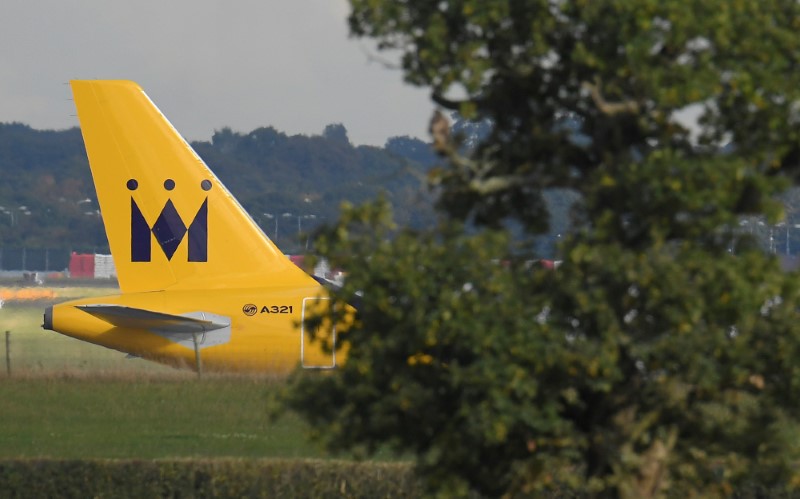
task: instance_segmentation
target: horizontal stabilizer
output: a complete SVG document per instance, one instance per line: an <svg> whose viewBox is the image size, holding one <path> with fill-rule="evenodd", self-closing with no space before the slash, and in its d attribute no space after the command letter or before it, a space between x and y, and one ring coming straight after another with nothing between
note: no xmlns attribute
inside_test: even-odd
<svg viewBox="0 0 800 499"><path fill-rule="evenodd" d="M106 304L77 305L76 307L115 326L134 329L141 329L169 333L201 333L229 327L231 322L228 318L213 314L200 312L195 312L185 315L176 315L125 306Z"/></svg>

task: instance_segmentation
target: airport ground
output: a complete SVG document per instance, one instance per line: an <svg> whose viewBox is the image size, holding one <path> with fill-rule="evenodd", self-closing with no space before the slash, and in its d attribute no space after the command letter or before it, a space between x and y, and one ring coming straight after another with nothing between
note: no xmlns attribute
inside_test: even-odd
<svg viewBox="0 0 800 499"><path fill-rule="evenodd" d="M256 376L235 376L205 375L199 378L192 372L180 371L140 359L127 359L124 354L41 329L42 311L49 303L85 296L109 293L109 288L61 287L51 288L55 295L43 298L21 291L25 289L44 291L48 288L18 288L19 294L29 298L6 300L0 312L0 418L0 458L121 458L142 459L188 457L239 457L328 458L322 447L308 440L309 428L297 417L286 413L273 422L270 417L274 392L280 388L281 380Z"/></svg>

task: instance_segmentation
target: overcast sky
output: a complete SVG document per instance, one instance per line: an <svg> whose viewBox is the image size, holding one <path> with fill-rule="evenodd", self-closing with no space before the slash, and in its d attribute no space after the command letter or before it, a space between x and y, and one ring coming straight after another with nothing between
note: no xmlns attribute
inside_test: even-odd
<svg viewBox="0 0 800 499"><path fill-rule="evenodd" d="M258 127L271 126L288 134L319 135L327 124L343 123L353 144L383 145L390 136L409 135L428 141L426 128L433 108L426 90L403 84L401 72L371 61L367 53L375 53L369 41L349 38L346 20L350 5L344 0L6 0L0 6L0 122L22 122L40 129L63 129L78 125L67 82L71 79L130 79L138 82L171 122L189 140L209 140L214 130L227 126L238 132L248 132Z"/></svg>

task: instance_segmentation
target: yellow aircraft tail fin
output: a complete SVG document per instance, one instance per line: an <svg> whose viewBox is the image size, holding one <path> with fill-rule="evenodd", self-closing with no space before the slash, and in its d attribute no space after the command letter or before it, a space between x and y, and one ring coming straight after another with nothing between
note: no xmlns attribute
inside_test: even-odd
<svg viewBox="0 0 800 499"><path fill-rule="evenodd" d="M75 102L99 203L121 290L126 293L170 289L194 289L316 286L316 282L287 258L261 230L136 83L128 81L71 81Z"/></svg>

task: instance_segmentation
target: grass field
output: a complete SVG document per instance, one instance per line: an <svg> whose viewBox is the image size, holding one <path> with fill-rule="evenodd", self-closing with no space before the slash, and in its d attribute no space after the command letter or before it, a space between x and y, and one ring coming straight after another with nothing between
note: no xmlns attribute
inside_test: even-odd
<svg viewBox="0 0 800 499"><path fill-rule="evenodd" d="M325 457L324 451L307 441L305 424L289 413L270 423L268 402L270 390L276 390L275 381L252 378L197 378L109 377L105 375L97 378L54 378L43 377L3 379L0 383L0 458L25 457L86 458L261 457Z"/></svg>
<svg viewBox="0 0 800 499"><path fill-rule="evenodd" d="M326 457L322 449L307 442L308 427L290 413L273 422L268 417L270 394L279 388L280 381L256 377L204 376L201 380L192 372L179 371L140 359L126 359L124 354L41 329L43 308L50 303L39 302L26 304L7 302L0 314L0 458L31 457L78 458L261 457ZM79 297L115 293L113 288L56 288L56 302ZM4 331L10 331L11 376L6 375Z"/></svg>
<svg viewBox="0 0 800 499"><path fill-rule="evenodd" d="M34 375L71 374L85 373L94 375L103 374L141 374L175 373L173 369L139 359L126 359L125 354L78 340L41 328L44 308L53 303L88 296L95 296L118 293L115 288L67 287L52 288L56 295L53 300L39 300L28 302L7 302L0 311L0 351L2 351L0 373L4 373L6 369L5 332L10 331L10 359L12 374L28 376Z"/></svg>

